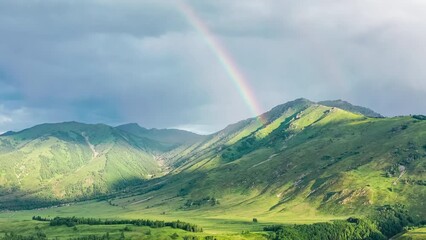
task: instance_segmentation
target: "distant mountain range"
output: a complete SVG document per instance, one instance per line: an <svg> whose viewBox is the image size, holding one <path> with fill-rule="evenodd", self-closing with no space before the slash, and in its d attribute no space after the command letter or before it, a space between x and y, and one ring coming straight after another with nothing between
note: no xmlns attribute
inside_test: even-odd
<svg viewBox="0 0 426 240"><path fill-rule="evenodd" d="M424 217L426 190L426 121L411 116L386 118L369 109L353 105L341 100L315 103L305 99L299 99L278 106L263 114L266 124L255 118L247 119L231 125L216 133L204 136L185 131L172 129L145 129L136 124L129 124L113 127L102 124L95 125L72 122L40 125L18 132L9 132L0 136L0 208L27 208L103 196L114 198L114 193L125 189L124 197L129 197L127 204L137 204L152 208L149 201L138 202L129 196L138 195L179 208L209 205L216 199L220 199L220 205L231 211L242 206L253 208L257 213L268 214L279 213L298 204L335 214L364 212L382 205L400 203Z"/></svg>

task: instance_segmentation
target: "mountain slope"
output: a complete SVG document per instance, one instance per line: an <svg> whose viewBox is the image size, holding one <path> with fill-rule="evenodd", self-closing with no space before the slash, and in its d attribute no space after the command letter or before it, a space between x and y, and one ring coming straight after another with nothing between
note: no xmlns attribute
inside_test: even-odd
<svg viewBox="0 0 426 240"><path fill-rule="evenodd" d="M268 122L268 126L263 126L261 122L256 118L250 118L228 126L224 129L214 134L208 136L205 140L184 148L178 149L168 154L169 161L173 163L175 167L180 166L183 162L187 162L193 159L196 159L202 156L206 157L208 155L215 154L216 152L236 143L242 139L247 137L251 134L261 129L258 134L265 135L279 127L280 123L286 118L291 116L296 117L297 113L302 111L314 103L306 99L301 98L275 107L269 111L263 114L263 118Z"/></svg>
<svg viewBox="0 0 426 240"><path fill-rule="evenodd" d="M338 107L324 105L304 99L298 99L278 106L263 114L266 124L262 124L257 118L247 119L231 125L216 133L205 137L191 145L182 144L165 153L158 150L165 146L143 134L145 130L137 126L113 128L103 125L95 125L96 130L90 130L75 123L69 123L62 126L42 125L33 129L0 137L0 164L6 169L14 169L13 174L3 171L0 180L7 190L0 199L9 199L36 186L38 193L48 193L56 198L72 196L85 196L80 185L87 191L92 179L101 179L92 186L100 186L101 192L127 185L130 181L138 184L129 188L125 192L115 193L109 196L109 202L131 211L143 211L158 214L162 212L184 212L188 215L227 216L278 218L297 215L314 216L318 213L340 215L359 214L364 215L383 205L403 204L420 218L426 218L424 200L426 193L426 121L414 117L374 118L361 114L357 109L349 111ZM56 156L60 159L81 159L77 161L63 161L54 173L46 171L52 163L40 168L40 163ZM37 173L25 172L31 162L39 163L33 167ZM26 164L12 165L6 159L18 159ZM68 150L61 152L56 148L65 144ZM162 170L159 165L158 159L166 164ZM73 153L75 157L67 158L65 152ZM165 167L168 174L161 176ZM154 174L161 177L149 179ZM61 186L70 186L68 191ZM23 186L31 186L22 191ZM20 184L11 185L14 181ZM92 161L99 158L104 160Z"/></svg>
<svg viewBox="0 0 426 240"><path fill-rule="evenodd" d="M127 198L117 203L126 206L132 204L141 208L157 206L155 211L174 211L184 209L200 213L206 211L219 213L223 216L240 214L247 216L244 209L250 209L251 216L284 216L292 213L307 214L318 211L330 214L366 214L379 206L390 204L403 204L422 218L426 217L425 206L423 200L426 196L426 122L410 117L382 118L371 118L361 114L319 104L303 99L300 99L280 106L264 114L268 123L264 126L255 119L249 119L230 126L205 140L175 154L166 155L175 169L167 176L158 180L163 188L143 193L135 202ZM219 199L220 205L214 204L211 199ZM151 199L148 201L136 202L140 199ZM167 201L167 205L159 204ZM150 184L159 184L155 181Z"/></svg>
<svg viewBox="0 0 426 240"><path fill-rule="evenodd" d="M2 194L7 194L4 204L15 196L19 196L20 200L31 199L41 199L45 201L54 201L62 199L71 199L91 196L108 192L121 187L131 185L162 173L161 167L153 155L151 147L157 145L155 141L136 137L125 132L102 124L92 125L73 122L54 124L42 124L20 132L8 134L0 137L0 184Z"/></svg>

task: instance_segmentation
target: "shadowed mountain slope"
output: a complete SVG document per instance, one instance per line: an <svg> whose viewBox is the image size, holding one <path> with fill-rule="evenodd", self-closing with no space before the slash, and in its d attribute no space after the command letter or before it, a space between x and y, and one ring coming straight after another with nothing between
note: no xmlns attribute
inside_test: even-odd
<svg viewBox="0 0 426 240"><path fill-rule="evenodd" d="M162 145L165 149L170 150L179 146L184 145L188 145L193 144L202 140L206 137L205 136L196 134L191 132L177 129L148 129L141 127L136 123L129 123L131 124L126 124L115 127L118 129L137 136L140 137L149 139L153 140Z"/></svg>

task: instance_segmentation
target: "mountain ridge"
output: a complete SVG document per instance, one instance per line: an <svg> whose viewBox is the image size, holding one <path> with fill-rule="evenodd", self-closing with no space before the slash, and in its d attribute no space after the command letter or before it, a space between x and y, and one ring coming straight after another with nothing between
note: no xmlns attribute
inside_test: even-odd
<svg viewBox="0 0 426 240"><path fill-rule="evenodd" d="M260 116L267 115L272 115L287 105L292 104L304 103L309 104L318 104L327 106L340 108L347 111L355 113L361 114L368 117L378 117L383 118L384 116L368 108L360 106L354 105L346 101L340 99L336 100L327 100L316 102L310 100L305 98L297 98L297 99L278 105L263 113L258 116L253 117L240 121L236 123L232 123L228 125L223 129L218 131L218 132L223 130L229 126L237 124L241 122L256 118ZM72 124L99 125L103 125L123 130L128 130L132 128L139 132L147 133L152 132L165 132L170 131L184 133L193 135L199 137L211 135L217 133L217 132L210 134L205 135L192 132L191 131L174 128L146 128L141 126L137 123L129 123L121 124L116 126L112 126L104 123L86 123L75 121L66 121L62 122L43 123L27 128L18 131L14 131L10 130L0 134L2 136L12 135L32 128L46 125L51 126L62 124L70 125Z"/></svg>
<svg viewBox="0 0 426 240"><path fill-rule="evenodd" d="M156 141L161 142L172 147L177 145L188 144L192 144L203 139L205 136L188 131L179 129L168 128L162 129L153 128L149 129L142 127L136 123L130 123L121 125L114 127L116 128L138 136L143 137L149 138Z"/></svg>
<svg viewBox="0 0 426 240"><path fill-rule="evenodd" d="M379 118L383 118L384 116L368 108L360 106L354 105L346 101L339 99L337 100L331 100L321 101L317 103L319 104L332 107L337 107L342 109L345 110L357 113L362 114L368 117Z"/></svg>

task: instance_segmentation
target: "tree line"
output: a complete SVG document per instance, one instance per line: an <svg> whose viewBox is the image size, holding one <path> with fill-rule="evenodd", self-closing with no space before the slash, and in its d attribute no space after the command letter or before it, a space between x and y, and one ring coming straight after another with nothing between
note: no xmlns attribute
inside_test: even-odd
<svg viewBox="0 0 426 240"><path fill-rule="evenodd" d="M264 230L270 232L269 237L270 240L331 240L337 239L342 240L386 240L385 236L376 228L372 222L353 218L346 220L339 220L332 223L320 223L296 225L277 225L264 227Z"/></svg>
<svg viewBox="0 0 426 240"><path fill-rule="evenodd" d="M426 224L424 220L422 221L411 216L409 212L404 205L400 204L394 205L386 205L378 207L374 215L370 216L370 220L371 218L377 226L380 231L387 237L391 237L403 231L405 227L410 226L421 225Z"/></svg>
<svg viewBox="0 0 426 240"><path fill-rule="evenodd" d="M157 228L170 227L176 229L180 229L191 232L202 232L203 230L202 228L194 224L189 223L180 221L179 220L170 222L161 221L157 220L139 219L130 220L120 219L104 219L106 220L95 218L88 218L66 217L56 217L52 219L46 218L39 216L33 216L32 220L39 221L45 221L49 222L50 226L64 226L73 227L77 225L85 224L90 225L111 225L128 224L136 226L147 226L153 228Z"/></svg>
<svg viewBox="0 0 426 240"><path fill-rule="evenodd" d="M425 220L414 219L403 205L398 204L393 206L387 205L378 207L374 213L365 219L354 218L350 218L346 220L338 220L331 223L319 223L299 225L276 225L264 227L264 231L269 231L269 240L324 240L331 240L335 239L344 240L381 240L388 239L411 226L420 226L426 224Z"/></svg>

